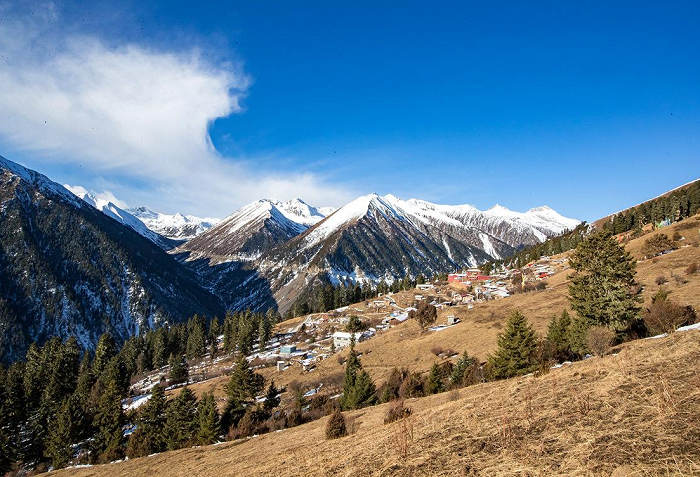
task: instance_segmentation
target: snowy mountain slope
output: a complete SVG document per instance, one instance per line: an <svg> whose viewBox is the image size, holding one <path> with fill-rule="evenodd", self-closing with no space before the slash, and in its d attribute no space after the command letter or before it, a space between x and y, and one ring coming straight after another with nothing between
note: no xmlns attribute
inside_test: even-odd
<svg viewBox="0 0 700 477"><path fill-rule="evenodd" d="M476 265L492 258L500 258L513 252L515 248L486 232L464 224L438 211L401 200L391 195L383 196L371 194L359 198L343 207L305 233L274 249L264 256L260 264L260 270L276 270L281 267L290 267L296 271L303 271L313 268L329 272L332 278L340 280L356 276L377 280L383 279L388 281L408 275L429 274L452 269L456 267Z"/></svg>
<svg viewBox="0 0 700 477"><path fill-rule="evenodd" d="M146 227L162 236L175 240L189 240L203 233L219 223L222 219L214 218L202 218L191 215L184 215L179 213L173 214L163 214L142 206L134 208L126 209L129 213L141 221Z"/></svg>
<svg viewBox="0 0 700 477"><path fill-rule="evenodd" d="M85 189L79 186L71 186L66 184L64 187L88 204L108 216L129 227L133 230L165 250L171 249L175 244L165 239L160 235L149 228L139 219L130 213L122 209L110 201L98 198L91 194Z"/></svg>
<svg viewBox="0 0 700 477"><path fill-rule="evenodd" d="M32 341L42 342L54 336L65 338L75 334L81 346L92 349L102 333L109 330L119 342L144 328L168 321L182 321L196 313L212 316L221 312L220 300L200 286L195 275L152 242L76 196L63 187L40 174L0 157L0 361L8 361L22 356Z"/></svg>
<svg viewBox="0 0 700 477"><path fill-rule="evenodd" d="M257 259L266 251L302 233L312 225L324 219L324 215L316 208L308 205L300 199L295 199L288 202L282 202L272 199L262 199L241 208L210 229L179 247L176 252L191 252L198 257L206 257L216 262L236 260L248 261Z"/></svg>
<svg viewBox="0 0 700 477"><path fill-rule="evenodd" d="M538 243L576 225L578 221L566 219L545 206L522 213L514 212L499 206L483 212L469 205L449 206L413 199L405 201L391 195L370 194L356 199L309 227L296 215L291 215L288 206L272 200L262 200L244 207L207 232L178 248L190 263L196 259L201 273L213 287L213 292L239 301L249 293L248 285L253 273L259 285L262 281L283 308L291 303L286 298L324 277L336 283L340 281L384 280L389 282L407 275L434 274L509 256L522 247ZM220 268L216 273L201 266L202 259L210 265L231 263L237 279L222 279L220 275L229 273ZM256 301L262 303L264 294L258 286L247 306ZM303 207L302 216L318 218L310 208ZM226 290L216 284L226 282ZM235 304L224 298L231 307Z"/></svg>

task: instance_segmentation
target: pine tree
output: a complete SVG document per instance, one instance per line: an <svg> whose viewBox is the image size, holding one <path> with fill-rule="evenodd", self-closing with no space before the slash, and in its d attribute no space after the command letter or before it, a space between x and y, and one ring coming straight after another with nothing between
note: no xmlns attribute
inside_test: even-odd
<svg viewBox="0 0 700 477"><path fill-rule="evenodd" d="M425 390L427 395L434 394L444 392L445 388L442 379L442 374L439 365L436 363L434 363L429 374L425 384Z"/></svg>
<svg viewBox="0 0 700 477"><path fill-rule="evenodd" d="M489 362L493 370L495 379L503 379L529 373L537 368L536 356L537 342L535 331L520 312L514 311L508 319L504 332L498 335L498 348L495 355L489 358Z"/></svg>
<svg viewBox="0 0 700 477"><path fill-rule="evenodd" d="M73 456L71 445L76 437L72 420L71 409L68 398L66 398L61 405L52 425L50 427L47 438L45 455L51 460L54 469L59 469L67 466Z"/></svg>
<svg viewBox="0 0 700 477"><path fill-rule="evenodd" d="M354 348L354 340L351 340L350 353L345 365L345 376L343 388L343 392L341 397L340 404L341 408L345 410L355 408L354 395L354 390L356 378L358 373L361 369L361 365Z"/></svg>
<svg viewBox="0 0 700 477"><path fill-rule="evenodd" d="M224 420L226 425L234 424L242 415L246 407L255 397L260 391L264 383L263 377L255 373L250 368L248 362L245 358L241 357L234 368L230 379L226 386L227 398L227 402Z"/></svg>
<svg viewBox="0 0 700 477"><path fill-rule="evenodd" d="M219 415L213 393L209 392L204 395L200 401L198 413L198 421L197 440L199 444L204 445L212 444L218 441L221 433Z"/></svg>
<svg viewBox="0 0 700 477"><path fill-rule="evenodd" d="M470 367L474 365L475 360L468 355L467 351L464 352L453 368L451 373L449 377L449 381L450 387L455 388L464 385L464 383L467 371Z"/></svg>
<svg viewBox="0 0 700 477"><path fill-rule="evenodd" d="M560 317L554 316L550 322L547 332L546 340L552 348L552 351L557 359L565 359L569 358L572 352L571 349L570 336L571 318L566 310L561 313Z"/></svg>
<svg viewBox="0 0 700 477"><path fill-rule="evenodd" d="M123 457L123 447L122 443L123 435L122 427L124 422L124 417L121 404L120 393L115 382L110 381L107 385L105 390L99 400L94 420L94 424L96 431L93 442L93 454L99 456L100 462L109 462Z"/></svg>
<svg viewBox="0 0 700 477"><path fill-rule="evenodd" d="M160 368L166 365L169 355L168 348L167 329L164 327L160 327L154 332L152 340L152 363L155 368Z"/></svg>
<svg viewBox="0 0 700 477"><path fill-rule="evenodd" d="M130 436L128 452L129 457L138 457L161 452L165 450L167 446L166 439L166 416L167 404L163 388L157 384L152 391L151 397L147 403L139 410L136 420L137 430Z"/></svg>
<svg viewBox="0 0 700 477"><path fill-rule="evenodd" d="M271 319L271 314L272 308L266 314L261 316L258 335L259 335L259 351L263 351L267 344L270 339L273 325Z"/></svg>
<svg viewBox="0 0 700 477"><path fill-rule="evenodd" d="M351 394L350 401L354 410L373 405L377 402L376 387L370 376L363 368L357 375Z"/></svg>
<svg viewBox="0 0 700 477"><path fill-rule="evenodd" d="M351 340L349 357L346 363L346 370L342 396L340 402L341 408L345 410L350 409L357 409L371 405L377 402L376 388L369 374L363 370L360 361L354 348L354 340Z"/></svg>
<svg viewBox="0 0 700 477"><path fill-rule="evenodd" d="M628 330L638 318L639 310L639 291L632 291L636 285L635 274L636 263L624 247L616 243L608 232L603 231L590 235L578 245L575 252L571 255L569 263L576 272L571 278L569 289L569 300L574 311L590 326L600 325L607 326L620 334Z"/></svg>
<svg viewBox="0 0 700 477"><path fill-rule="evenodd" d="M104 333L100 338L97 345L93 362L93 373L99 377L110 361L116 354L116 349L117 347L113 337L108 333Z"/></svg>
<svg viewBox="0 0 700 477"><path fill-rule="evenodd" d="M214 317L211 321L209 328L209 336L210 358L213 360L216 356L218 349L218 338L222 331L218 318Z"/></svg>
<svg viewBox="0 0 700 477"><path fill-rule="evenodd" d="M187 357L190 359L198 358L204 355L206 347L205 330L204 321L196 314L189 322L187 326L188 332L186 349Z"/></svg>
<svg viewBox="0 0 700 477"><path fill-rule="evenodd" d="M169 359L169 379L171 383L176 384L188 381L189 374L188 365L183 356L179 356L171 355Z"/></svg>
<svg viewBox="0 0 700 477"><path fill-rule="evenodd" d="M2 466L8 465L20 459L22 431L26 413L24 391L23 375L25 366L24 362L15 362L10 367L5 374L4 387L4 391L0 405L0 415L2 418L0 424L0 430L6 438L3 450L3 462Z"/></svg>
<svg viewBox="0 0 700 477"><path fill-rule="evenodd" d="M275 385L273 380L271 380L266 392L265 399L263 406L264 410L269 413L280 404L281 400L280 396L280 391Z"/></svg>
<svg viewBox="0 0 700 477"><path fill-rule="evenodd" d="M175 400L171 401L167 408L166 431L168 450L176 450L194 441L195 435L197 431L198 422L197 415L197 401L196 397L188 387L184 387Z"/></svg>

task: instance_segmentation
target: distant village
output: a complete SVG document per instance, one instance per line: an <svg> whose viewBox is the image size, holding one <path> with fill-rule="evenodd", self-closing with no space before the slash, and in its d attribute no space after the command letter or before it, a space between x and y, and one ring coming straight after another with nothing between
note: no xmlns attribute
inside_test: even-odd
<svg viewBox="0 0 700 477"><path fill-rule="evenodd" d="M321 313L314 313L301 318L291 327L277 332L265 350L254 352L249 358L253 366L273 366L281 372L294 366L301 366L304 372L313 372L316 364L351 344L365 341L407 320L411 311L416 310L420 303L426 301L440 310L455 307L469 310L485 301L505 299L517 293L546 289L546 280L557 272L568 268L566 257L554 259L545 256L520 268L509 269L503 266L486 276L480 268L472 268L448 274L447 281L418 284L414 290L387 294L366 302ZM460 320L449 313L446 318L430 327L428 332L436 332L457 324ZM360 318L363 328L349 332L348 324L353 316Z"/></svg>

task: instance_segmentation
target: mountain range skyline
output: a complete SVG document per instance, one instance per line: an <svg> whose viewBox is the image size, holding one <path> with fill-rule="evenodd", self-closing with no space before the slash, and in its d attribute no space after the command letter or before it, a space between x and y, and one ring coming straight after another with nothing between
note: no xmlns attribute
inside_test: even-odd
<svg viewBox="0 0 700 477"><path fill-rule="evenodd" d="M3 6L0 27L0 152L65 184L80 184L101 200L116 196L131 207L146 205L162 213L221 217L263 196L286 201L298 196L313 204L338 207L372 191L451 204L471 203L483 210L498 202L513 210L528 210L544 203L566 215L590 221L700 176L698 153L699 11L692 2L681 2L674 8L604 3L596 6L565 4L530 9L454 2L435 10L419 4L406 5L399 11L381 2L359 9L322 3L306 10L278 4L261 9L251 5L210 4L206 10L187 3L161 4L137 2L17 1ZM661 174L655 172L660 161L674 163ZM355 32L368 32L360 41Z"/></svg>

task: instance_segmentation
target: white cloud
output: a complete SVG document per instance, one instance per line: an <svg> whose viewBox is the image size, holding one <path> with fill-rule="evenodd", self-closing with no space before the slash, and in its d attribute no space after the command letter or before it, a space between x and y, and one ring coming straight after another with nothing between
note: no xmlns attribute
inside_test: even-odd
<svg viewBox="0 0 700 477"><path fill-rule="evenodd" d="M63 37L58 33L60 20L54 9L46 8L31 20L6 14L0 26L0 136L11 146L36 160L85 170L85 175L102 176L112 189L131 203L208 215L224 215L244 203L266 196L285 198L300 196L310 203L321 205L338 205L351 197L346 191L307 173L284 175L258 172L247 162L221 157L212 145L208 135L208 127L215 119L239 112L250 81L239 64L209 64L197 50L182 52L161 52L136 45L108 46L98 38L75 35Z"/></svg>

